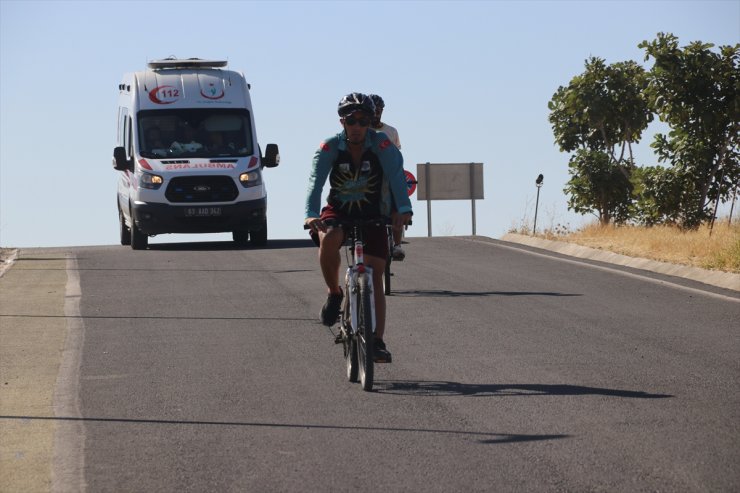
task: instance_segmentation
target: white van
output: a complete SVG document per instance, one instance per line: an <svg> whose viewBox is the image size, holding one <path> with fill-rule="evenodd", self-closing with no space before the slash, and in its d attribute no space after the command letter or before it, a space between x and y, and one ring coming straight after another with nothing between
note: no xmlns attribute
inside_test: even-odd
<svg viewBox="0 0 740 493"><path fill-rule="evenodd" d="M232 232L235 243L262 246L267 242L266 191L262 169L276 166L280 163L277 144L267 144L263 157L257 138L248 85L242 73L225 69L227 62L196 59L170 59L148 62L148 70L125 74L119 89L117 143L114 149L113 168L121 172L117 196L121 244L137 249L147 249L149 236L167 233L199 233Z"/></svg>

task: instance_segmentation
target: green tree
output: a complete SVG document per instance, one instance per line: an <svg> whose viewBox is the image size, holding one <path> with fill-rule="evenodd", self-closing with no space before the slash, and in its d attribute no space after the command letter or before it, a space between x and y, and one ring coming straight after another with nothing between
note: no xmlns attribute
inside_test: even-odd
<svg viewBox="0 0 740 493"><path fill-rule="evenodd" d="M629 220L632 200L633 186L630 178L635 167L627 161L618 166L614 164L610 155L604 151L587 149L578 149L569 161L569 172L571 177L564 190L569 196L568 205L569 209L581 214L594 213L598 217L601 224L606 225L613 221L618 224Z"/></svg>
<svg viewBox="0 0 740 493"><path fill-rule="evenodd" d="M681 215L681 204L686 201L685 195L695 194L695 190L690 186L692 181L684 179L675 169L658 166L646 166L635 169L635 176L637 201L632 212L632 218L643 224L650 226L667 223L674 224L679 224Z"/></svg>
<svg viewBox="0 0 740 493"><path fill-rule="evenodd" d="M577 152L570 160L569 166L572 177L564 191L572 195L568 207L582 214L591 212L597 215L603 225L612 221L623 222L629 217L628 212L633 199L631 177L635 167L631 144L639 142L643 132L653 117L643 93L647 83L645 70L633 61L621 62L609 65L601 58L593 57L586 60L584 73L573 78L567 87L560 86L547 106L550 110L549 120L552 126L556 142L562 152Z"/></svg>
<svg viewBox="0 0 740 493"><path fill-rule="evenodd" d="M712 51L714 44L694 42L680 49L677 38L671 34L659 33L653 42L644 41L638 46L646 51L645 60L654 59L654 64L648 75L648 85L645 92L651 108L670 128L668 135L657 134L651 146L655 149L659 162L669 162L673 171L662 174L664 178L646 184L646 192L655 198L664 197L678 186L681 190L678 203L673 205L679 210L670 210L665 203L663 214L669 219L674 218L684 227L693 228L711 216L712 200L727 201L740 177L740 44L720 47L719 52Z"/></svg>

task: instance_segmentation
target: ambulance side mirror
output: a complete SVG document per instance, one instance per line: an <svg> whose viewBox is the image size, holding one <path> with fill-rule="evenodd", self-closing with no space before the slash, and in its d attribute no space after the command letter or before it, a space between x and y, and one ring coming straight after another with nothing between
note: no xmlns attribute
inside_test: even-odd
<svg viewBox="0 0 740 493"><path fill-rule="evenodd" d="M133 160L127 159L126 152L124 147L115 147L113 153L113 166L115 170L121 171L132 170L133 168Z"/></svg>
<svg viewBox="0 0 740 493"><path fill-rule="evenodd" d="M278 148L278 144L267 144L265 154L261 160L264 167L270 168L277 167L280 161L280 157Z"/></svg>

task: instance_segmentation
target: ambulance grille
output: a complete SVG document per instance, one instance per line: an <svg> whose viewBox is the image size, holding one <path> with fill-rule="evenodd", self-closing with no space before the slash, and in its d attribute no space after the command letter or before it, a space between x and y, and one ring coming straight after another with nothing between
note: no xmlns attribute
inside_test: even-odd
<svg viewBox="0 0 740 493"><path fill-rule="evenodd" d="M177 177L172 179L167 188L165 195L168 200L173 203L227 202L235 200L238 195L238 190L234 182L230 177L224 176L193 176L189 177Z"/></svg>

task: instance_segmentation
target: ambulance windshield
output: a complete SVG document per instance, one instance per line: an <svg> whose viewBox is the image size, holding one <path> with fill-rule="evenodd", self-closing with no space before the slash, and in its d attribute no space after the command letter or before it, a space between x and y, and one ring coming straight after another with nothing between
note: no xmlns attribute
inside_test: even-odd
<svg viewBox="0 0 740 493"><path fill-rule="evenodd" d="M225 109L174 109L172 110L155 110L141 111L138 116L138 134L139 152L142 157L163 159L193 157L209 158L218 157L240 157L254 154L249 111L242 109L237 110Z"/></svg>

